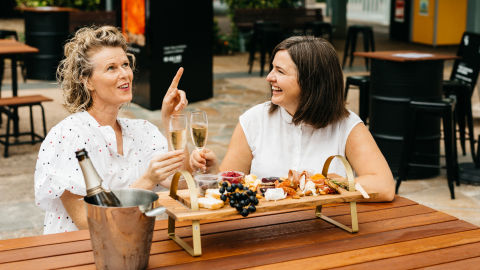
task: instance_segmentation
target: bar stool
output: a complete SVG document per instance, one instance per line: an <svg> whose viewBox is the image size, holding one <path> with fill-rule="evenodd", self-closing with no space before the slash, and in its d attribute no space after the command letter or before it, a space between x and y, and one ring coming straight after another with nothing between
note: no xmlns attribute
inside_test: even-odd
<svg viewBox="0 0 480 270"><path fill-rule="evenodd" d="M359 116L366 125L369 112L369 103L370 81L370 76L366 75L367 76L348 76L346 79L345 93L344 98L347 99L348 92L350 85L354 85L358 87L359 91Z"/></svg>
<svg viewBox="0 0 480 270"><path fill-rule="evenodd" d="M31 95L27 96L20 96L5 98L0 98L0 115L5 114L7 115L6 128L5 134L0 134L0 144L5 145L4 153L4 157L7 158L9 154L8 155L9 146L16 145L41 143L47 135L46 122L44 108L42 104L44 102L54 101L53 99L40 95ZM15 108L28 106L30 114L30 132L21 132L16 134L10 130L11 123L15 121L19 121L18 117L14 114ZM35 134L34 123L32 106L39 106L41 110L43 132L43 136L36 133ZM32 140L24 141L19 141L18 136L30 136ZM9 139L12 137L16 138L14 142Z"/></svg>
<svg viewBox="0 0 480 270"><path fill-rule="evenodd" d="M456 138L454 130L454 122L453 111L455 108L456 101L454 96L437 101L419 101L413 100L409 102L410 114L410 121L404 140L404 150L402 154L402 160L399 171L399 175L396 184L396 194L398 192L401 182L407 178L409 167L426 167L433 168L437 165L421 164L410 163L414 154L416 121L417 117L422 114L432 114L442 118L443 122L443 134L445 151L447 175L448 184L450 192L451 199L455 199L454 188L453 182L455 181L458 187L459 183L459 173L457 157Z"/></svg>
<svg viewBox="0 0 480 270"><path fill-rule="evenodd" d="M468 137L470 144L470 150L472 154L473 160L477 154L475 150L475 146L474 129L472 108L471 99L473 93L471 87L465 85L460 82L456 81L444 81L442 85L444 93L447 95L456 95L457 105L454 112L456 122L458 126L459 136L463 156L467 155L466 154L465 144L466 138L465 126L467 125L468 131L469 136Z"/></svg>
<svg viewBox="0 0 480 270"><path fill-rule="evenodd" d="M475 152L475 138L473 126L473 120L471 99L480 73L480 33L464 32L458 47L457 55L459 58L455 59L450 76L449 80L442 83L442 87L445 95L455 95L457 98L457 105L455 111L455 115L458 127L463 155L466 155L465 150L465 141L466 139L465 124L466 119L468 130L468 136L470 143L470 150L474 161L477 160L478 153Z"/></svg>
<svg viewBox="0 0 480 270"><path fill-rule="evenodd" d="M260 50L260 76L263 76L264 72L264 67L266 60L266 55L268 51L269 55L273 49L282 39L282 30L278 22L260 21L256 21L254 25L254 32L250 43L249 62L248 60L249 68L249 74L251 74L255 55L257 47L258 46Z"/></svg>
<svg viewBox="0 0 480 270"><path fill-rule="evenodd" d="M375 51L374 38L373 34L373 30L371 26L359 25L353 25L348 28L347 35L344 52L342 67L345 67L345 65L348 55L350 56L350 62L349 66L351 67L353 62L354 57L354 53L356 50L356 46L357 36L362 33L363 37L363 43L364 51ZM366 69L369 70L368 59L369 58L365 58Z"/></svg>
<svg viewBox="0 0 480 270"><path fill-rule="evenodd" d="M307 35L312 35L316 37L321 37L323 38L325 34L328 35L328 39L331 44L332 42L332 26L330 23L321 21L313 21L305 23L304 30L304 34Z"/></svg>

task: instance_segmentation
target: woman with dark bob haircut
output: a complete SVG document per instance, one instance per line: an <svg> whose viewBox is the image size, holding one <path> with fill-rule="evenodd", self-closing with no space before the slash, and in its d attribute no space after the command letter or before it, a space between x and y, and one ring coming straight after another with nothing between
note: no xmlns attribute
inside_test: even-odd
<svg viewBox="0 0 480 270"><path fill-rule="evenodd" d="M394 197L394 183L392 174L386 161L368 130L356 114L346 109L343 94L343 73L336 53L331 44L320 38L296 36L287 39L278 44L273 51L272 69L265 79L271 84L271 100L253 107L240 116L239 121L233 133L227 153L221 165L217 169L217 159L213 151L193 152L190 158L190 165L194 168L200 168L212 171L221 171L234 170L256 175L260 178L275 176L283 177L288 175L289 168L299 171L307 170L312 173L320 173L328 156L341 155L347 158L356 174L355 181L361 184L367 192L376 192L380 195L372 200L379 201L391 201ZM336 178L345 173L340 161L333 160L328 172L334 172L327 177Z"/></svg>

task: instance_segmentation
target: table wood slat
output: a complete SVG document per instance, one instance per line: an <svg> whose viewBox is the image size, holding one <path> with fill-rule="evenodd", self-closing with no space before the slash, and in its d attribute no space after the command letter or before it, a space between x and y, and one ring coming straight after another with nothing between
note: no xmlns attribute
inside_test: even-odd
<svg viewBox="0 0 480 270"><path fill-rule="evenodd" d="M455 59L460 57L452 54L427 53L431 56L425 56L421 57L413 58L398 56L396 54L415 53L425 54L426 53L415 51L372 51L370 52L354 52L354 55L357 56L376 59L392 61L401 62L429 61L444 60L450 60Z"/></svg>
<svg viewBox="0 0 480 270"><path fill-rule="evenodd" d="M0 55L22 54L32 53L36 53L40 51L36 48L14 40L8 39L0 39Z"/></svg>
<svg viewBox="0 0 480 270"><path fill-rule="evenodd" d="M201 226L203 255L199 257L192 257L172 241L168 239L165 219L156 222L149 264L149 268L162 267L180 269L225 269L240 268L283 269L320 268L335 267L342 269L393 269L387 265L410 267L434 267L431 269L462 269L478 265L480 256L480 231L479 227L401 197L396 197L395 201L390 203L358 203L359 232L354 234L346 232L314 216L314 209L303 209L272 212L252 215L247 218L235 217L204 221ZM0 269L40 269L53 268L76 269L95 269L88 230L75 232L0 241ZM323 213L342 223L350 224L349 205L337 205L324 206ZM191 242L191 222L177 222L177 231L187 242ZM434 258L441 255L441 260ZM422 260L425 255L428 259Z"/></svg>
<svg viewBox="0 0 480 270"><path fill-rule="evenodd" d="M475 230L431 237L408 241L375 247L354 250L345 252L341 252L317 257L312 257L300 260L295 260L282 263L270 264L267 266L253 267L248 269L280 270L284 269L289 270L293 268L302 269L324 269L374 260L383 258L392 257L421 252L443 248L451 246L460 245L471 243L478 243L480 240L480 229ZM480 258L475 258L474 261L478 260ZM472 267L474 264L467 264ZM448 269L458 269L453 267Z"/></svg>
<svg viewBox="0 0 480 270"><path fill-rule="evenodd" d="M0 106L25 105L24 104L40 103L43 102L53 101L53 99L40 95L29 95L27 96L20 96L4 98L0 98Z"/></svg>
<svg viewBox="0 0 480 270"><path fill-rule="evenodd" d="M216 234L228 232L234 230L239 230L248 228L253 229L273 225L280 223L308 221L314 221L314 223L321 223L322 228L333 228L333 225L323 222L318 222L319 220L313 216L313 210L311 209L306 211L287 213L266 218L249 218L242 220L234 220L223 222L220 229L217 224L206 224L202 225L202 235ZM38 258L55 255L70 254L77 252L91 251L91 245L89 240L82 240L73 242L63 243L48 246L48 249L44 246L40 246L7 251L0 253L0 263L10 262ZM360 215L360 225L363 222L371 222L379 219L383 219L408 216L435 212L434 210L421 205L412 205L393 209L385 209L374 214L370 212L365 212ZM152 245L151 253L156 254L164 252L169 252L181 250L173 241L168 241L168 235L166 229L155 231L155 239ZM190 228L179 228L181 234L191 235Z"/></svg>
<svg viewBox="0 0 480 270"><path fill-rule="evenodd" d="M359 233L355 234L351 234L335 227L324 227L326 223L312 226L316 224L301 223L279 226L275 226L267 227L260 231L250 230L245 230L222 234L209 235L202 238L203 256L196 258L192 257L182 250L172 252L157 254L151 254L150 259L151 267L162 267L166 266L225 257L231 257L226 261L242 261L247 257L252 256L256 258L248 259L248 263L267 257L277 258L288 256L295 254L295 258L302 256L308 251L298 252L300 246L304 245L313 246L319 245L323 242L333 241L331 245L335 245L344 241L362 236L369 235L375 239L380 232L392 231L394 232L406 228L413 232L419 229L411 227L433 224L436 224L430 228L443 227L439 223L455 220L455 219L447 215L437 212L436 213L416 216L414 223L411 216L368 223L368 225L361 224ZM271 256L267 253L262 257L256 256L276 249L289 249L289 252L283 252L278 256ZM455 226L459 226L464 223L467 228L472 229L476 227L465 222L461 222ZM227 237L236 241L225 241ZM232 260L233 257L239 257L235 260ZM457 227L453 228L457 231Z"/></svg>
<svg viewBox="0 0 480 270"><path fill-rule="evenodd" d="M286 261L315 257L358 249L371 247L411 240L425 237L424 233L418 233L418 228L411 228L395 229L348 237L341 234L337 229L325 230L323 237L312 235L313 240L309 243L298 243L293 242L289 245L276 242L269 246L265 245L263 250L256 250L250 251L246 248L241 248L246 250L241 255L237 249L230 250L230 249L224 251L234 253L229 256L223 256L217 255L217 258L209 256L186 261L179 256L158 256L151 256L150 261L151 267L158 267L169 266L173 269L216 269L241 268L266 265ZM471 230L476 227L472 225L458 220L456 221L420 226L423 231L430 231L427 236L436 236L445 234ZM178 260L169 262L161 261L170 258ZM292 241L288 237L285 241ZM294 266L293 269L301 269Z"/></svg>
<svg viewBox="0 0 480 270"><path fill-rule="evenodd" d="M361 270L384 269L394 270L409 269L424 267L435 265L443 264L455 261L469 259L469 258L480 257L480 250L477 242L472 244L468 244L440 249L391 258L384 259L353 265L335 268L331 270Z"/></svg>
<svg viewBox="0 0 480 270"><path fill-rule="evenodd" d="M82 240L89 240L90 235L88 230L77 231L65 233L36 236L13 239L0 240L0 251L11 250L21 248L38 246L42 246L59 243L79 241ZM417 203L406 198L396 196L394 202L382 203L361 203L357 204L357 210L359 213L367 211L375 211L379 209L397 208L409 205L416 205ZM347 205L339 205L335 206L328 206L323 209L324 213L329 216L333 216L343 214L348 214L350 210ZM158 231L167 229L168 225L167 220L157 220L155 226L155 230ZM280 213L285 211L277 211L273 213L262 213L249 216L249 217L266 216L275 216L276 213ZM191 227L191 222L177 222L176 225L177 229L184 227ZM219 219L203 221L200 224L219 223ZM242 220L242 218L236 217L230 217L223 220ZM165 234L160 234L154 233L154 242L158 236ZM295 212L295 210L287 210L286 213ZM307 213L313 210L305 210Z"/></svg>
<svg viewBox="0 0 480 270"><path fill-rule="evenodd" d="M427 270L453 270L451 269L460 270L468 270L479 269L480 267L480 257L475 257L477 258L472 258L464 260L460 260L449 263L438 265L433 266L425 268L423 269Z"/></svg>
<svg viewBox="0 0 480 270"><path fill-rule="evenodd" d="M252 252L259 250L285 246L300 245L314 241L322 241L354 237L359 234L353 235L342 230L335 228L331 225L321 220L315 219L285 224L277 224L254 228L232 231L221 232L209 235L204 235L202 238L204 249L204 255L200 258L204 259L215 258L221 256L223 251L228 251L227 254L237 255ZM158 249L158 245L163 245L167 247L160 247L163 253L157 255L170 257L169 263L182 261L189 262L194 259L170 240L153 243L150 261L155 262L155 253ZM378 215L373 212L359 213L359 218L361 221L364 215L369 215L377 218L380 221L371 224L381 223L370 228L364 228L365 233L375 233L385 230L394 230L403 226L412 218L410 216L387 220L386 224L382 219L382 215ZM50 257L54 265L58 261L65 260L69 266L81 265L93 263L93 257L88 257L80 256L79 258L71 257L75 254L67 254L58 256ZM438 212L424 214L428 216L418 220L428 220L433 223L450 220L454 220L454 218L445 214ZM26 262L30 262L33 266L50 267L51 263L43 257L38 259L26 260L18 262L20 267L24 267ZM235 248L228 244L224 238L231 239L239 239ZM255 235L253 240L241 238L246 234ZM402 212L397 209L389 209L393 214L402 215ZM47 248L59 252L65 252L65 250L59 251L54 245ZM260 245L257 249L253 249L249 246L253 243ZM15 263L10 264L5 265L16 267ZM158 265L152 264L152 267L158 267L163 265ZM287 235L283 238L278 238L279 235ZM239 220L233 220L233 224ZM262 219L269 219L269 217L265 217ZM89 250L87 253L93 254ZM340 221L343 216L338 218ZM222 230L221 227L216 230ZM384 216L392 216L387 214ZM166 235L166 231L162 233Z"/></svg>
<svg viewBox="0 0 480 270"><path fill-rule="evenodd" d="M0 240L0 251L10 250L24 248L26 247L43 246L60 243L62 243L66 241L71 242L82 240L89 239L90 235L88 230L80 230L82 231L77 231L58 234L55 234L36 236L14 239Z"/></svg>
<svg viewBox="0 0 480 270"><path fill-rule="evenodd" d="M231 256L221 258L204 260L206 255L196 259L191 257L191 262L178 261L173 263L178 265L167 267L173 269L227 269L248 267L257 264L261 265L275 262L275 260L282 259L286 260L290 257L295 258L299 258L299 254L307 258L320 254L334 254L348 250L381 245L389 242L381 239L392 239L390 242L399 241L406 241L415 238L421 238L425 236L421 233L416 233L414 227L401 230L395 230L382 233L380 239L373 233L363 237L354 237L350 240L333 239L308 245L276 249L276 245L273 244L269 247L275 250L259 252L255 250L249 251L249 253L234 255L235 247L223 251ZM437 224L426 225L423 230L432 232L426 236L435 235L441 235L466 230L470 230L476 227L468 223L459 220L443 223L441 228L433 229ZM164 267L166 266L160 262L166 257L151 256L150 261L149 268ZM94 269L93 263L91 266L83 265L72 269ZM222 247L217 248L222 250ZM325 233L331 234L326 231Z"/></svg>
<svg viewBox="0 0 480 270"><path fill-rule="evenodd" d="M41 258L33 260L28 260L17 262L2 264L0 266L0 270L4 270L20 269L25 270L52 269L61 268L74 266L86 264L93 264L94 262L93 252L82 252L73 254Z"/></svg>

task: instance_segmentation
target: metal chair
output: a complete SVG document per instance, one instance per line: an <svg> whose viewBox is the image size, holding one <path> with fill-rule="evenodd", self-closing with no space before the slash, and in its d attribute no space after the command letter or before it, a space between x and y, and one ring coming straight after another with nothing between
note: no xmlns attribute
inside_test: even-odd
<svg viewBox="0 0 480 270"><path fill-rule="evenodd" d="M344 96L346 100L350 86L350 85L354 85L358 87L359 91L359 116L366 125L369 112L370 78L369 74L364 76L348 76L346 79L345 94Z"/></svg>
<svg viewBox="0 0 480 270"><path fill-rule="evenodd" d="M457 54L460 58L455 60L450 77L450 80L443 82L443 90L445 95L455 95L457 99L457 105L455 109L455 115L458 126L460 141L463 155L465 155L465 143L466 139L465 124L467 124L468 130L468 136L472 158L476 160L475 156L479 154L475 152L475 142L471 98L479 75L480 65L480 34L465 32L463 35Z"/></svg>
<svg viewBox="0 0 480 270"><path fill-rule="evenodd" d="M435 101L427 101L413 100L409 102L410 112L409 124L404 139L404 150L402 154L402 159L396 184L396 192L397 194L402 181L407 179L408 173L410 167L422 167L435 168L439 166L432 164L426 164L412 163L413 157L416 153L414 152L415 148L416 130L416 120L424 114L432 114L440 117L443 121L443 134L445 151L447 175L448 184L450 192L451 199L455 199L454 188L454 182L459 186L459 170L457 158L456 137L453 113L456 104L455 97L451 95L451 97Z"/></svg>
<svg viewBox="0 0 480 270"><path fill-rule="evenodd" d="M267 52L270 54L275 46L281 41L283 37L282 30L278 22L257 21L254 25L254 32L250 42L249 57L248 65L249 63L249 73L251 73L253 65L255 53L256 53L257 47L259 47L260 53L260 76L263 76L264 72L264 67L266 60L266 56Z"/></svg>
<svg viewBox="0 0 480 270"><path fill-rule="evenodd" d="M328 39L331 44L333 39L332 35L333 29L332 31L332 26L330 23L321 21L311 21L313 22L309 22L305 23L304 30L304 34L307 35L312 35L316 37L323 37L328 34Z"/></svg>
<svg viewBox="0 0 480 270"><path fill-rule="evenodd" d="M373 30L371 26L359 25L353 25L348 27L346 40L345 44L344 55L342 63L342 67L345 67L346 61L348 56L350 57L350 61L349 66L351 67L353 63L354 55L355 50L356 52L356 46L357 36L362 33L363 37L363 46L364 51L375 51L375 47L374 40ZM365 58L365 65L367 70L369 70L368 58Z"/></svg>

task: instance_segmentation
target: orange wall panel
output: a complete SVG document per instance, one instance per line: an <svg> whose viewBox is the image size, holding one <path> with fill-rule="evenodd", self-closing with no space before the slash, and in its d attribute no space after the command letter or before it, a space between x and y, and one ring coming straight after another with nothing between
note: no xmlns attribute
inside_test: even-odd
<svg viewBox="0 0 480 270"><path fill-rule="evenodd" d="M422 15L420 12L420 4L421 0L415 0L413 6L413 18L412 41L415 42L425 44L432 44L434 35L433 35L435 12L435 0L428 0L428 7L427 5L428 14L423 13Z"/></svg>
<svg viewBox="0 0 480 270"><path fill-rule="evenodd" d="M438 0L438 5L437 36L436 45L444 45L459 44L461 38L463 33L466 29L467 5L467 0Z"/></svg>

